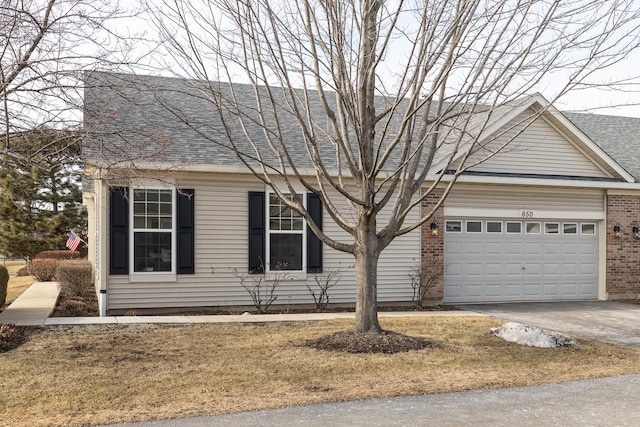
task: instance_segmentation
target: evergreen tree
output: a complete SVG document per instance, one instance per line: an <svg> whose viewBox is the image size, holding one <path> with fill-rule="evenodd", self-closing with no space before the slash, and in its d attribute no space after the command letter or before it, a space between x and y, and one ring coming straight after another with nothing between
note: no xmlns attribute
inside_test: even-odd
<svg viewBox="0 0 640 427"><path fill-rule="evenodd" d="M37 129L31 132L11 136L11 155L5 156L0 173L0 250L5 256L31 258L40 251L47 250L64 249L66 240L70 231L80 232L86 228L86 213L82 207L81 182L80 140L77 132L46 129Z"/></svg>

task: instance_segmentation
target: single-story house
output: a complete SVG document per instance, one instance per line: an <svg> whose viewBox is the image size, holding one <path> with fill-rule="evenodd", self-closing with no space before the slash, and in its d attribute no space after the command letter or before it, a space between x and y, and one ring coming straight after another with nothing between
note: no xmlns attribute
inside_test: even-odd
<svg viewBox="0 0 640 427"><path fill-rule="evenodd" d="M313 304L311 292L323 273L332 272L339 282L329 291L331 303L354 303L355 281L352 256L322 245L296 213L284 207L265 184L250 173L233 151L213 142L212 134L225 132L211 118L214 104L185 79L107 73L88 74L85 92L85 138L82 149L87 171L83 190L89 217L89 257L94 266L101 313L143 309L246 306L253 302L242 284L278 280L276 305ZM397 238L380 256L377 299L384 304L412 301L411 276L420 271L434 283L428 298L447 304L488 302L616 299L634 297L640 290L640 182L640 118L559 112L540 95L534 95L497 111L479 138L497 144L517 129L508 147L472 167L460 177L443 204L423 227ZM306 204L315 222L328 234L348 241L349 235L332 221L315 196L307 193ZM313 167L305 151L291 152L300 159L300 170ZM426 212L439 197L439 188L420 207ZM268 265L287 264L286 278L281 271ZM227 132L262 132L258 127ZM529 124L523 117L536 117ZM514 123L526 123L521 130ZM416 211L408 220L419 218Z"/></svg>

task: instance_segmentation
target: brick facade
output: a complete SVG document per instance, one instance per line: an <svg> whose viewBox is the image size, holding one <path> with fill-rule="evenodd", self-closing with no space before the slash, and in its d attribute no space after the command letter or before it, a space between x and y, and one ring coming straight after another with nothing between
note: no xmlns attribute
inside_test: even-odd
<svg viewBox="0 0 640 427"><path fill-rule="evenodd" d="M633 226L640 226L640 196L622 195L607 195L607 213L606 230L600 230L606 234L606 290L609 295L609 299L629 298L634 297L640 290L640 239L636 239L632 230ZM619 225L621 229L621 237L617 238L613 236L613 229L615 225Z"/></svg>
<svg viewBox="0 0 640 427"><path fill-rule="evenodd" d="M433 285L426 295L425 299L440 302L443 298L444 292L444 209L441 205L436 211L430 220L426 221L422 226L421 231L421 272L424 278L432 281ZM421 203L422 215L428 215L443 195L443 190L436 189ZM438 226L438 235L432 235L430 224L434 221Z"/></svg>

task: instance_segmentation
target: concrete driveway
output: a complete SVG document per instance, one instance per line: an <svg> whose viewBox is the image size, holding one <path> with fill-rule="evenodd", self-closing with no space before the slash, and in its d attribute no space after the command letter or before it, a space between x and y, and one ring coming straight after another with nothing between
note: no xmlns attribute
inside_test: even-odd
<svg viewBox="0 0 640 427"><path fill-rule="evenodd" d="M500 318L532 325L572 335L592 338L611 343L640 348L640 306L612 301L586 301L582 302L519 303L511 303L467 305L459 306L465 310L470 310Z"/></svg>

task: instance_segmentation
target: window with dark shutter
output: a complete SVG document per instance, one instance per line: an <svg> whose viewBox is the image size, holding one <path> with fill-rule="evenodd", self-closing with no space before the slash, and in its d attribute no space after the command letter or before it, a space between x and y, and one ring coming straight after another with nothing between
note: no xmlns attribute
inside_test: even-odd
<svg viewBox="0 0 640 427"><path fill-rule="evenodd" d="M194 189L180 189L177 195L177 261L177 274L195 274L194 249L194 218Z"/></svg>
<svg viewBox="0 0 640 427"><path fill-rule="evenodd" d="M265 192L249 192L248 208L249 212L249 250L248 269L251 274L260 274L264 273L265 259L265 235L266 231L265 220Z"/></svg>
<svg viewBox="0 0 640 427"><path fill-rule="evenodd" d="M322 249L322 242L313 232L310 227L307 227L307 272L312 273L321 273L323 268ZM311 218L319 229L322 230L322 205L320 197L313 193L307 193L307 210Z"/></svg>
<svg viewBox="0 0 640 427"><path fill-rule="evenodd" d="M109 202L109 254L110 258L109 269L110 274L115 275L129 274L128 262L129 258L129 228L128 224L129 214L128 187L110 187Z"/></svg>
<svg viewBox="0 0 640 427"><path fill-rule="evenodd" d="M306 271L310 273L322 272L322 243L305 223L303 217L287 207L272 193L267 194L263 192L249 192L249 272L256 274L264 273L265 269L272 270L281 270L302 271L303 267L302 261L306 251ZM307 197L307 210L318 227L322 230L322 204L320 199L317 195L309 193ZM306 248L303 244L303 237L306 233Z"/></svg>

